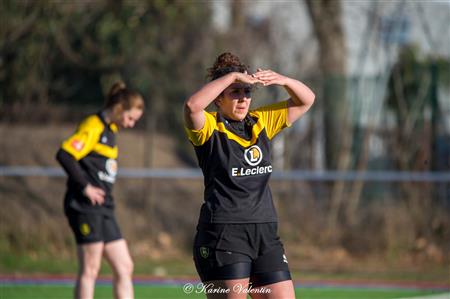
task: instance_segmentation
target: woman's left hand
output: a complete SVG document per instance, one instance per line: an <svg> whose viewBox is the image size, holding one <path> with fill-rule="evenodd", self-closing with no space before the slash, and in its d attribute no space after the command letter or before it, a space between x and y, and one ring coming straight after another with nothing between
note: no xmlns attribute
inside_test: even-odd
<svg viewBox="0 0 450 299"><path fill-rule="evenodd" d="M274 85L282 85L282 86L286 85L286 82L288 78L275 72L271 70L267 70L257 69L256 73L252 74L253 77L259 80L263 83L264 86Z"/></svg>

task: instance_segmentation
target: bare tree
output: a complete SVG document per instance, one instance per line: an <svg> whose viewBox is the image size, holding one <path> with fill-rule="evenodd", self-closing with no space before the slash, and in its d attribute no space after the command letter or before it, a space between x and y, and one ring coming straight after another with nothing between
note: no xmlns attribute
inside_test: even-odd
<svg viewBox="0 0 450 299"><path fill-rule="evenodd" d="M319 67L321 71L323 79L321 90L322 98L317 101L316 108L321 110L323 117L324 126L326 165L328 169L346 170L350 164L350 151L352 134L351 127L347 114L348 109L345 102L346 94L346 61L347 55L343 30L342 19L342 6L341 1L335 0L305 0L306 2L319 47ZM345 184L338 181L333 185L330 215L330 225L333 227L337 219L338 214L342 204Z"/></svg>

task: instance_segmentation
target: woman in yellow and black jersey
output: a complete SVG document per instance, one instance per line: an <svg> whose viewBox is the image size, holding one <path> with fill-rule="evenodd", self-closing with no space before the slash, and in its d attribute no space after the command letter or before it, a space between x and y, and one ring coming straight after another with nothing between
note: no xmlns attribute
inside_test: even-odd
<svg viewBox="0 0 450 299"><path fill-rule="evenodd" d="M207 298L246 298L250 283L253 298L294 298L295 294L283 246L277 234L277 217L268 183L272 171L270 143L274 136L300 118L313 104L315 95L308 87L299 81L279 74L271 70L258 69L254 74L248 74L248 67L241 63L238 57L230 53L224 53L218 57L213 67L209 69L210 82L197 91L185 102L184 111L186 132L195 150L200 167L204 175L204 202L201 208L193 250L195 265L202 281L207 284ZM254 84L283 86L290 95L288 100L249 111L252 88ZM219 110L215 113L205 112L206 107L213 101Z"/></svg>
<svg viewBox="0 0 450 299"><path fill-rule="evenodd" d="M130 90L120 81L111 87L104 109L98 113L87 117L79 125L75 133L63 142L57 154L57 159L68 175L67 190L64 201L64 210L76 239L79 268L75 290L75 298L93 298L95 282L100 267L102 255L106 257L113 270L114 276L114 292L116 298L133 298L132 275L133 265L126 242L122 236L114 215L114 203L112 195L112 188L116 178L118 150L116 143L116 134L120 128L132 128L142 115L144 107L143 97L138 93Z"/></svg>

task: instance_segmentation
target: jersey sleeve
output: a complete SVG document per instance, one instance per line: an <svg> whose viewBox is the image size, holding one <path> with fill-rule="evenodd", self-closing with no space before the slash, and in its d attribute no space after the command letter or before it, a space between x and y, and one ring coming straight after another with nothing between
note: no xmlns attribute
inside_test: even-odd
<svg viewBox="0 0 450 299"><path fill-rule="evenodd" d="M59 149L56 156L57 160L66 172L71 180L75 183L79 190L83 190L89 182L83 174L83 171L80 165L71 154L62 149Z"/></svg>
<svg viewBox="0 0 450 299"><path fill-rule="evenodd" d="M217 124L215 116L211 113L204 111L205 118L205 122L204 127L198 130L190 129L185 127L185 130L187 134L190 141L196 146L200 146L207 142L212 135Z"/></svg>
<svg viewBox="0 0 450 299"><path fill-rule="evenodd" d="M79 125L75 133L63 142L61 148L65 151L72 155L76 160L80 160L92 151L94 147L98 142L101 134L104 128L104 126L98 118L98 117L94 115L87 118Z"/></svg>
<svg viewBox="0 0 450 299"><path fill-rule="evenodd" d="M273 104L261 107L253 111L263 124L266 130L267 136L271 139L283 129L292 125L288 123L287 114L288 116L288 101L278 102Z"/></svg>

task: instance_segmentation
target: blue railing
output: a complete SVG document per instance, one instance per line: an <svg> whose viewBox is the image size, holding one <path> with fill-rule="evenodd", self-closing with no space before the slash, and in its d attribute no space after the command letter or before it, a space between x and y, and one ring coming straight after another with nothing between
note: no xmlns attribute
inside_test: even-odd
<svg viewBox="0 0 450 299"><path fill-rule="evenodd" d="M293 170L289 171L274 171L272 177L276 180L322 181L377 181L382 182L405 181L409 182L413 181L420 182L450 182L450 171L440 172L416 172L394 171L321 171L299 170ZM117 176L124 178L144 178L167 179L202 179L202 174L199 169L191 169L187 168L175 169L121 168ZM0 166L0 177L26 177L31 176L60 177L64 177L65 173L61 168L55 167L39 167L17 166Z"/></svg>

